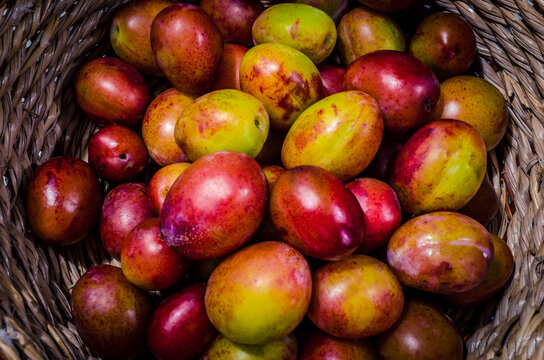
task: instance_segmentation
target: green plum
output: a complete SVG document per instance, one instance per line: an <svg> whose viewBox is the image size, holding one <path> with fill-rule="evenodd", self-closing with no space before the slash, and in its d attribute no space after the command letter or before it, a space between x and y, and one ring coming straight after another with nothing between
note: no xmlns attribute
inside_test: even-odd
<svg viewBox="0 0 544 360"><path fill-rule="evenodd" d="M332 52L336 44L337 34L335 23L329 15L323 11L310 5L294 3L283 3L272 6L259 15L253 24L252 33L255 44L270 43L281 43L292 47L302 52L310 58L314 63L318 64L327 58Z"/></svg>
<svg viewBox="0 0 544 360"><path fill-rule="evenodd" d="M280 360L297 360L298 345L293 334L274 341L260 345L250 345L237 343L227 338L219 334L202 357L203 360Z"/></svg>

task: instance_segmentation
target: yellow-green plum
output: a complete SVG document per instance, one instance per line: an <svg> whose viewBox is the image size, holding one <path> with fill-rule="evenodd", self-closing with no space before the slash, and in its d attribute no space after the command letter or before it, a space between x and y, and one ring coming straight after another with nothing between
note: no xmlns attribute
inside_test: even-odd
<svg viewBox="0 0 544 360"><path fill-rule="evenodd" d="M488 151L496 147L505 134L508 123L508 111L506 102L500 91L492 84L484 79L473 76L465 75L461 75L447 79L440 84L442 109L442 113L441 118L446 118L460 120L468 123L475 127L483 138Z"/></svg>
<svg viewBox="0 0 544 360"><path fill-rule="evenodd" d="M183 93L174 88L170 88L157 95L146 110L142 124L142 136L147 149L150 156L158 165L163 166L173 163L187 161L187 157L179 147L175 141L174 132L176 123L183 110L195 99Z"/></svg>
<svg viewBox="0 0 544 360"><path fill-rule="evenodd" d="M298 346L294 335L290 335L274 341L260 345L250 345L237 343L219 334L201 358L205 360L293 360L297 359Z"/></svg>
<svg viewBox="0 0 544 360"><path fill-rule="evenodd" d="M485 277L490 267L493 258L494 250L492 238L486 229L481 224L465 215L453 212L434 212L416 217L403 224L393 235L388 243L387 254L388 262L399 279L404 285L425 291L444 294L448 294L467 291L477 286Z"/></svg>
<svg viewBox="0 0 544 360"><path fill-rule="evenodd" d="M363 7L359 7L353 9L342 17L337 28L337 34L338 38L337 43L338 53L343 64L347 66L361 56L368 53L379 50L388 50L405 51L407 46L406 38L402 30L395 20L387 15L377 11Z"/></svg>
<svg viewBox="0 0 544 360"><path fill-rule="evenodd" d="M258 45L250 49L244 56L240 65L240 84L243 91L252 95L262 102L268 113L271 127L278 130L287 131L299 115L307 108L318 100L320 96L322 85L320 74L315 64L303 53L287 45L276 43L268 43Z"/></svg>
<svg viewBox="0 0 544 360"><path fill-rule="evenodd" d="M296 3L281 3L270 7L260 14L252 25L252 33L255 44L272 43L281 43L292 47L302 52L317 64L326 59L332 52L336 44L337 34L335 23L329 15L323 11L315 7L309 5Z"/></svg>
<svg viewBox="0 0 544 360"><path fill-rule="evenodd" d="M353 255L343 260L329 263L322 266L313 272L313 292L308 315L311 321L319 328L329 334L337 337L349 339L359 339L374 336L385 331L393 325L401 315L404 302L404 294L401 284L392 271L385 263L366 255Z"/></svg>
<svg viewBox="0 0 544 360"><path fill-rule="evenodd" d="M344 181L355 176L365 169L377 152L381 142L383 131L383 124L382 115L377 101L367 94L359 91L348 91L334 94L316 103L303 112L296 120L289 130L285 138L282 149L282 162L287 169L302 165L311 165L318 166L332 173Z"/></svg>
<svg viewBox="0 0 544 360"><path fill-rule="evenodd" d="M445 210L457 211L467 203L476 193L480 187L485 176L487 160L485 145L478 131L470 125L462 121L443 119L428 123L415 132L400 151L393 166L390 180L390 184L397 194L403 212L417 215L434 211Z"/></svg>
<svg viewBox="0 0 544 360"><path fill-rule="evenodd" d="M177 121L174 134L177 143L186 155L190 161L195 161L205 155L224 150L242 152L254 158L259 154L266 140L269 129L269 120L267 112L261 102L251 95L235 89L222 89L203 95L187 106Z"/></svg>
<svg viewBox="0 0 544 360"><path fill-rule="evenodd" d="M465 292L451 294L444 296L444 299L453 305L462 307L475 305L490 299L502 289L510 277L514 267L514 261L512 253L507 243L495 234L490 234L493 240L494 250L494 254L489 271L481 283L472 289Z"/></svg>
<svg viewBox="0 0 544 360"><path fill-rule="evenodd" d="M377 337L377 345L380 357L384 360L459 360L463 359L463 342L459 331L453 322L435 305L419 299L409 299L406 303L402 316L392 328L385 333Z"/></svg>
<svg viewBox="0 0 544 360"><path fill-rule="evenodd" d="M233 254L216 267L207 284L205 299L206 310L212 324L226 337L234 341L245 344L263 344L281 339L291 333L302 320L307 311L312 292L312 281L309 266L303 255L289 245L282 242L269 241L251 245Z"/></svg>

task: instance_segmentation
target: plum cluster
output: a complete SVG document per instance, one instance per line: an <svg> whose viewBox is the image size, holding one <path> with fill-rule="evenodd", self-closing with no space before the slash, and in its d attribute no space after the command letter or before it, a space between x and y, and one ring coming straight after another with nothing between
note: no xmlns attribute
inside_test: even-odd
<svg viewBox="0 0 544 360"><path fill-rule="evenodd" d="M202 0L199 5L163 0L133 0L118 9L111 24L110 39L114 55L93 59L80 66L74 78L74 98L81 110L101 127L89 138L88 162L68 156L53 157L35 170L26 199L27 222L35 235L54 247L76 244L96 228L105 249L120 266L102 264L90 268L73 286L71 297L74 322L84 344L103 359L132 359L145 353L158 359L462 359L463 341L457 327L444 313L441 305L469 306L482 303L498 293L510 277L514 261L507 243L485 228L498 212L498 199L486 173L488 152L498 145L508 126L507 101L493 84L469 73L477 52L473 29L458 15L436 12L414 0L360 0L356 7L347 0L304 0L276 3L266 9L258 0ZM162 84L156 92L150 90L150 82Z"/></svg>

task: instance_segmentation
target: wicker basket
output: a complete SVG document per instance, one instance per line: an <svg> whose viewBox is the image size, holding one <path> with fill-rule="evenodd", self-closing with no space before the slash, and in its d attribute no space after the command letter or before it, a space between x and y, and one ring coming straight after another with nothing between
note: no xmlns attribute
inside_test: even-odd
<svg viewBox="0 0 544 360"><path fill-rule="evenodd" d="M3 176L0 196L0 359L37 359L92 358L88 349L82 344L71 320L69 301L69 289L88 267L98 263L112 262L95 235L77 245L63 248L47 247L28 233L22 199L26 183L36 166L56 154L63 153L85 158L87 140L96 127L75 109L70 82L76 67L85 60L103 53L108 41L107 32L112 13L122 0L24 0L10 1L0 0L0 45L0 172ZM450 311L466 337L467 359L544 359L544 312L540 312L544 298L544 248L543 244L544 200L542 189L542 171L544 164L544 0L450 1L435 0L435 4L442 9L462 15L473 27L477 35L478 49L477 72L500 89L508 102L511 122L507 134L500 147L489 155L489 176L500 199L500 213L490 226L491 231L506 239L513 252L516 264L514 276L500 298L483 306L462 311Z"/></svg>

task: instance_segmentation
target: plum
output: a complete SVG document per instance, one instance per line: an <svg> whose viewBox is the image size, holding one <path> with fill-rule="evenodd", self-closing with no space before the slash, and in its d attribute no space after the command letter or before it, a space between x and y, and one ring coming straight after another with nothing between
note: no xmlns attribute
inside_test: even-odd
<svg viewBox="0 0 544 360"><path fill-rule="evenodd" d="M498 197L489 179L485 177L480 187L476 193L467 204L457 211L476 220L486 227L497 214L500 206Z"/></svg>
<svg viewBox="0 0 544 360"><path fill-rule="evenodd" d="M98 226L101 240L105 248L112 257L119 259L124 238L133 228L141 222L154 216L153 210L149 204L145 184L132 182L120 184L108 192L102 204Z"/></svg>
<svg viewBox="0 0 544 360"><path fill-rule="evenodd" d="M160 76L162 73L155 59L151 46L150 37L151 25L154 18L161 10L173 4L172 0L135 0L127 3L119 7L113 17L110 29L110 40L112 48L116 54L120 59L133 66L141 72L149 75Z"/></svg>
<svg viewBox="0 0 544 360"><path fill-rule="evenodd" d="M470 67L475 57L476 51L476 42L475 35L470 25L458 15L451 13L434 13L423 20L418 26L409 44L409 52L429 66L440 80L465 73Z"/></svg>
<svg viewBox="0 0 544 360"><path fill-rule="evenodd" d="M398 51L390 50L380 50L363 55L348 66L344 79L344 86L346 90L359 90L367 93L378 101L383 115L385 130L392 132L406 132L411 131L436 118L437 107L440 99L440 85L436 76L429 67L412 55Z"/></svg>
<svg viewBox="0 0 544 360"><path fill-rule="evenodd" d="M374 51L383 50L388 50L405 51L407 46L406 38L400 26L394 19L387 15L377 11L363 7L358 7L353 9L343 16L340 21L337 28L338 37L337 46L339 56L344 66L348 66L354 61L361 56Z"/></svg>
<svg viewBox="0 0 544 360"><path fill-rule="evenodd" d="M315 64L319 64L331 54L335 46L337 37L337 32L335 24L331 17L323 11L315 7L309 5L297 3L282 3L271 6L258 16L252 27L252 34L255 45L266 43L279 43L287 45L300 51L310 58Z"/></svg>
<svg viewBox="0 0 544 360"><path fill-rule="evenodd" d="M217 26L220 33L223 39L226 43L233 43L245 46L249 46L253 45L252 38L252 26L255 20L265 9L262 3L258 0L200 0L200 6L213 20Z"/></svg>
<svg viewBox="0 0 544 360"><path fill-rule="evenodd" d="M508 110L506 102L500 91L491 83L484 79L473 76L465 75L459 75L443 81L440 85L442 109L441 118L455 119L463 121L470 124L476 128L483 138L487 151L491 150L496 147L505 134L508 126Z"/></svg>
<svg viewBox="0 0 544 360"><path fill-rule="evenodd" d="M116 183L128 182L134 180L143 173L147 164L148 154L144 141L136 132L127 127L119 125L108 125L92 135L89 141L88 148L88 153L89 163L101 178Z"/></svg>
<svg viewBox="0 0 544 360"><path fill-rule="evenodd" d="M418 299L411 299L406 301L405 308L401 317L397 323L385 333L377 336L377 344L380 357L384 360L459 360L463 359L463 342L460 334L454 323L440 310L434 305Z"/></svg>
<svg viewBox="0 0 544 360"><path fill-rule="evenodd" d="M71 297L71 302L73 321L82 340L91 350L103 359L132 359L146 350L145 339L146 329L153 310L151 299L145 291L136 287L124 277L120 268L110 265L96 265L91 268L77 281L72 290Z"/></svg>
<svg viewBox="0 0 544 360"><path fill-rule="evenodd" d="M258 163L248 155L238 152L222 151L207 155L194 162L176 181L170 189L164 201L160 217L161 232L166 243L187 258L198 260L202 260L224 256L233 251L245 243L257 229L264 215L269 196L267 181Z"/></svg>
<svg viewBox="0 0 544 360"><path fill-rule="evenodd" d="M163 167L154 174L148 182L147 193L149 199L149 203L156 216L160 215L163 203L169 190L177 179L191 164L187 162L180 162L178 163L173 163Z"/></svg>
<svg viewBox="0 0 544 360"><path fill-rule="evenodd" d="M249 49L241 45L224 43L223 55L220 66L218 70L217 80L211 90L232 89L241 90L239 71L241 62L243 57L248 50Z"/></svg>
<svg viewBox="0 0 544 360"><path fill-rule="evenodd" d="M47 243L53 245L69 245L79 242L92 230L98 219L103 196L102 191L97 175L89 164L79 159L69 156L52 157L38 167L33 174L27 186L27 192L25 202L25 209L30 229L40 238Z"/></svg>
<svg viewBox="0 0 544 360"><path fill-rule="evenodd" d="M391 269L381 261L365 255L353 255L345 259L325 264L312 273L313 291L308 316L317 327L329 334L337 337L349 339L359 339L374 336L383 332L392 326L401 315L404 302L404 295L402 286Z"/></svg>
<svg viewBox="0 0 544 360"><path fill-rule="evenodd" d="M345 186L342 181L329 172L316 166L304 165L290 169L281 174L273 188L270 199L270 212L272 220L279 233L286 242L306 255L325 260L333 261L347 257L359 247L363 239L364 231L363 213L355 197Z"/></svg>
<svg viewBox="0 0 544 360"><path fill-rule="evenodd" d="M122 244L120 257L122 270L125 277L132 283L145 290L164 290L178 283L190 269L191 262L183 258L172 249L168 247L161 237L160 233L159 218L151 218L141 222L126 235Z"/></svg>
<svg viewBox="0 0 544 360"><path fill-rule="evenodd" d="M206 311L213 325L227 338L243 344L263 344L278 340L290 334L302 320L308 308L312 291L312 281L309 266L303 255L284 242L269 241L251 245L231 255L216 267L208 281L205 299Z"/></svg>
<svg viewBox="0 0 544 360"><path fill-rule="evenodd" d="M142 75L132 66L116 58L110 57L103 57L91 60L82 65L77 71L74 77L74 95L76 103L91 119L100 125L108 125L115 124L127 126L134 126L140 124L151 98L148 86Z"/></svg>
<svg viewBox="0 0 544 360"><path fill-rule="evenodd" d="M176 123L183 110L195 99L183 93L174 88L170 88L160 93L151 103L146 110L142 124L142 136L149 154L156 163L161 166L165 166L172 163L187 161L187 157L179 147L175 141L174 132Z"/></svg>
<svg viewBox="0 0 544 360"><path fill-rule="evenodd" d="M494 251L493 241L487 230L478 222L464 215L453 212L443 212L430 213L413 218L402 225L393 235L388 243L387 254L388 262L399 279L404 285L418 289L435 293L448 294L468 291L480 284L488 272L492 262Z"/></svg>
<svg viewBox="0 0 544 360"><path fill-rule="evenodd" d="M162 10L153 20L150 34L151 44L155 57L160 68L170 82L179 90L191 96L200 96L211 88L215 81L216 73L219 67L223 51L223 43L221 35L216 25L206 12L197 6L185 3L176 3Z"/></svg>
<svg viewBox="0 0 544 360"><path fill-rule="evenodd" d="M175 140L191 162L205 155L224 150L242 152L254 158L259 154L267 137L269 129L269 119L267 111L261 102L251 95L236 89L225 89L214 91L201 96L187 106L176 122L174 133Z"/></svg>
<svg viewBox="0 0 544 360"><path fill-rule="evenodd" d="M357 0L362 4L368 7L379 11L386 12L397 12L406 9L412 5L417 0Z"/></svg>
<svg viewBox="0 0 544 360"><path fill-rule="evenodd" d="M174 293L162 301L152 315L147 331L146 341L150 350L158 360L187 360L194 359L202 353L218 333L207 317L204 300L206 288L205 284L199 283L194 283Z"/></svg>
<svg viewBox="0 0 544 360"><path fill-rule="evenodd" d="M300 353L300 360L320 360L324 359L331 360L346 360L350 359L367 360L379 360L377 353L370 341L365 339L343 339L334 337L319 330L316 330L308 337L302 345Z"/></svg>
<svg viewBox="0 0 544 360"><path fill-rule="evenodd" d="M202 360L275 360L279 359L284 360L297 360L298 345L293 334L274 341L260 345L239 344L219 334L218 336L202 356Z"/></svg>
<svg viewBox="0 0 544 360"><path fill-rule="evenodd" d="M487 157L485 145L482 138L476 129L470 125L461 121L444 119L428 123L415 132L400 151L393 166L389 183L397 195L404 213L417 215L428 212L443 210L457 211L467 203L476 193L480 187L485 176Z"/></svg>
<svg viewBox="0 0 544 360"><path fill-rule="evenodd" d="M314 63L303 53L287 45L276 43L267 43L258 45L250 49L244 56L240 65L240 82L242 90L254 96L262 102L268 113L271 127L286 132L298 116L308 107L319 99L322 85L319 71Z"/></svg>
<svg viewBox="0 0 544 360"><path fill-rule="evenodd" d="M307 109L298 117L289 130L284 141L281 155L284 166L288 169L302 165L311 165L318 166L332 173L339 178L344 181L354 177L366 168L377 152L382 138L383 130L383 124L382 115L376 100L367 94L359 91L345 91L330 96L314 104Z"/></svg>
<svg viewBox="0 0 544 360"><path fill-rule="evenodd" d="M330 95L343 91L344 86L343 81L345 70L342 66L335 64L331 62L323 62L318 65L318 69L320 73L322 81L322 89L320 99L322 99Z"/></svg>

